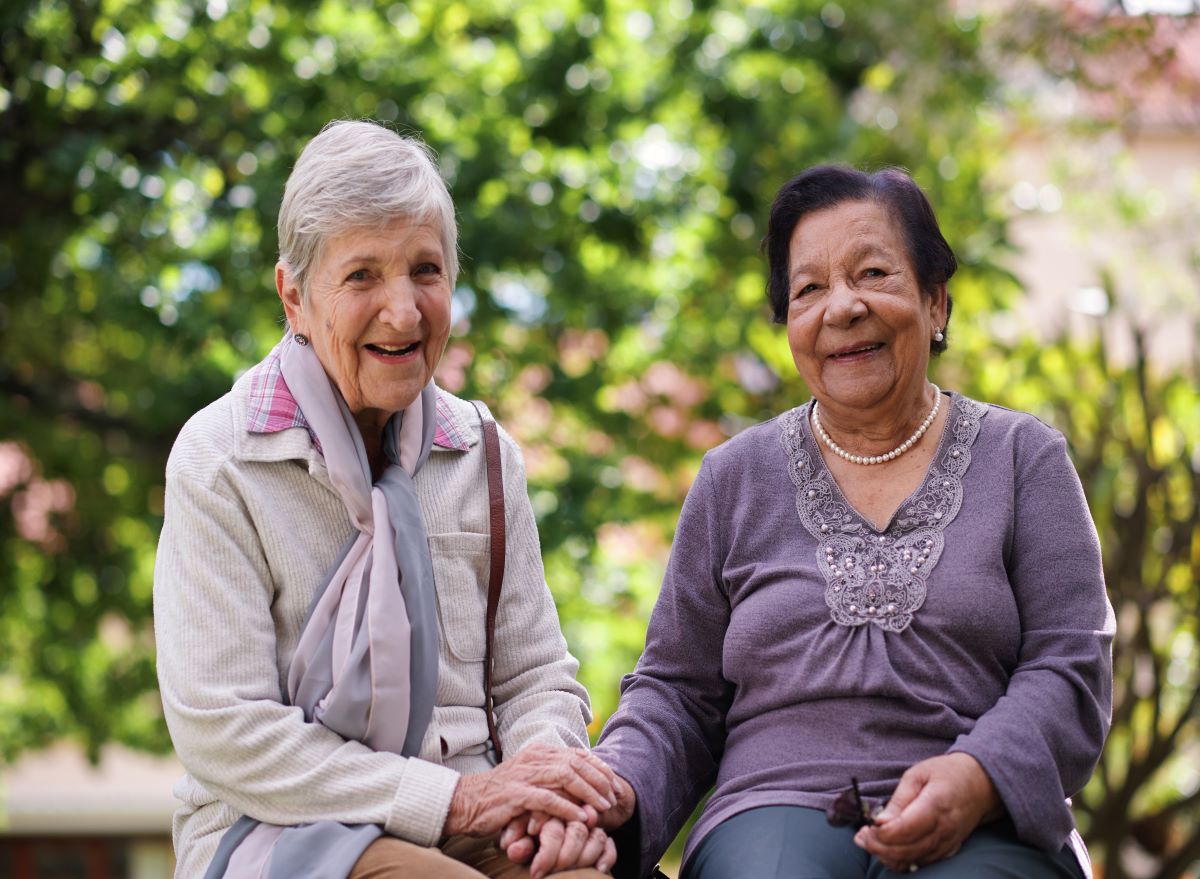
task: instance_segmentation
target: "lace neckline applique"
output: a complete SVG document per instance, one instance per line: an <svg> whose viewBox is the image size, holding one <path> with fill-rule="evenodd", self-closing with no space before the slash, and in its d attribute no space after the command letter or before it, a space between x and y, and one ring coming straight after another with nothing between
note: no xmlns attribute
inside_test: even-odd
<svg viewBox="0 0 1200 879"><path fill-rule="evenodd" d="M817 450L808 424L811 402L791 410L780 417L781 441L787 454L790 479L797 487L796 504L801 523L817 541L816 563L826 580L825 600L834 622L848 627L872 623L887 631L903 632L926 598L926 580L943 553L945 528L955 518L962 504L962 478L970 464L972 447L988 407L961 395L951 394L953 403L941 441L921 486L900 505L884 532L873 527L846 501Z"/></svg>

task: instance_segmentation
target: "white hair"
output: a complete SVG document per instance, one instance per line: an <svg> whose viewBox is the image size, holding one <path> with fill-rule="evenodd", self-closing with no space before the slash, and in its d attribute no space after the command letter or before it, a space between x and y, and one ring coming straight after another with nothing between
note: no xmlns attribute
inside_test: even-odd
<svg viewBox="0 0 1200 879"><path fill-rule="evenodd" d="M398 218L437 223L440 228L447 277L453 289L458 271L457 230L453 204L430 147L413 138L402 136L375 122L342 120L329 122L303 149L287 181L278 216L279 257L305 296L310 269L319 260L325 239L357 229L383 226Z"/></svg>

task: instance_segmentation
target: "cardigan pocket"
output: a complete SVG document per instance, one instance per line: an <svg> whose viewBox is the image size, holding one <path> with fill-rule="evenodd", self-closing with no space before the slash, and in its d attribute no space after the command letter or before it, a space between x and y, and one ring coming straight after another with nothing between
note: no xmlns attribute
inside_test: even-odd
<svg viewBox="0 0 1200 879"><path fill-rule="evenodd" d="M489 540L488 535L466 532L428 535L435 585L444 641L453 657L465 662L481 662L485 659L486 643L486 601L487 579L490 571Z"/></svg>

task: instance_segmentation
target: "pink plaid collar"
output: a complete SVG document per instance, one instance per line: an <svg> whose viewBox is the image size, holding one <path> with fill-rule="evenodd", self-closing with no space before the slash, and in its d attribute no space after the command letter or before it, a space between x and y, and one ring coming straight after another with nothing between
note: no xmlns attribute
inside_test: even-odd
<svg viewBox="0 0 1200 879"><path fill-rule="evenodd" d="M282 374L277 347L259 364L252 368L249 378L250 386L246 426L249 433L268 434L300 426L307 430L315 446L320 450L320 444L287 386ZM468 433L447 402L443 393L439 392L436 401L436 422L434 444L442 448L465 451L469 448Z"/></svg>

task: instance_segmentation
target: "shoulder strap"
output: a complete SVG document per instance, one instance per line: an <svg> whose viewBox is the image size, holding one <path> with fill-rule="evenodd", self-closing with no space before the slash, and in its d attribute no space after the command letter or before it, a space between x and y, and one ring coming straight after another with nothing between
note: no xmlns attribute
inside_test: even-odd
<svg viewBox="0 0 1200 879"><path fill-rule="evenodd" d="M484 665L485 711L489 733L498 762L502 762L503 754L495 722L493 688L494 644L496 619L504 574L506 550L506 530L504 496L501 458L497 427L494 421L485 417L479 403L471 401L479 416L485 455L485 464L489 501L490 567L486 617L485 661Z"/></svg>

